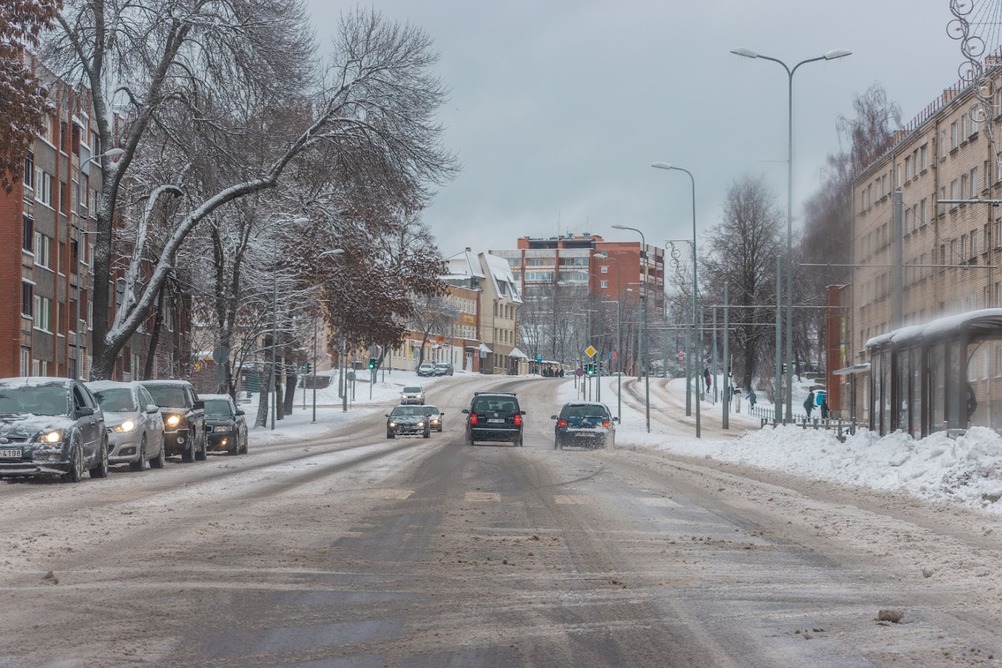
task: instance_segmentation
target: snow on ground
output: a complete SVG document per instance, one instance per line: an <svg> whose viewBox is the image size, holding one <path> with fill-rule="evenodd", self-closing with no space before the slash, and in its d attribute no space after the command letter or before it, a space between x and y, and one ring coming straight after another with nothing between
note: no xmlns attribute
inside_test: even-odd
<svg viewBox="0 0 1002 668"><path fill-rule="evenodd" d="M1002 496L1002 438L991 429L976 427L955 439L939 433L918 441L899 433L880 438L864 429L842 443L828 432L793 426L759 428L759 420L742 413L730 415L731 430L744 433L738 439L701 438L679 436L679 427L663 428L652 419L650 433L646 433L644 412L622 405L623 419L617 430L617 444L662 449L680 454L706 457L765 468L830 482L906 492L925 499L958 503L1002 515L1002 503L996 503ZM370 394L370 383L356 383L355 397L346 413L337 394L337 378L330 387L317 391L317 420L313 422L313 390L297 389L295 412L272 425L251 428L251 446L318 436L340 426L374 414L384 414L396 400L403 386L415 384L430 387L442 379L417 377L412 371L379 372ZM616 413L616 378L603 378L602 400ZM720 405L706 402L700 405L703 416L719 424ZM562 402L576 399L573 379L569 377L557 397ZM255 421L256 398L244 405L250 425ZM670 390L684 396L684 381L676 380L669 383ZM760 397L759 404L767 408L771 405ZM368 371L362 370L358 376L368 378ZM490 377L457 373L483 379Z"/></svg>

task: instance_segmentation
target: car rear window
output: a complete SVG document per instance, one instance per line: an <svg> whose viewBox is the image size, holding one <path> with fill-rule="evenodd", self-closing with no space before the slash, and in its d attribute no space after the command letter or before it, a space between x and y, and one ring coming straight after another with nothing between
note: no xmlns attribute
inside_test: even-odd
<svg viewBox="0 0 1002 668"><path fill-rule="evenodd" d="M514 399L493 397L489 398L485 397L475 399L473 406L474 412L501 412L512 413L517 412L517 404Z"/></svg>

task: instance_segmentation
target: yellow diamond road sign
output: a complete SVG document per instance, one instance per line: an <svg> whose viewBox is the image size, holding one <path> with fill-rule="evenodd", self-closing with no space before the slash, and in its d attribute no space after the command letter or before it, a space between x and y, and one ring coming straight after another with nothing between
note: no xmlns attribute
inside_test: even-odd
<svg viewBox="0 0 1002 668"><path fill-rule="evenodd" d="M598 351L592 346L588 345L590 346L584 352L590 357L594 357Z"/></svg>

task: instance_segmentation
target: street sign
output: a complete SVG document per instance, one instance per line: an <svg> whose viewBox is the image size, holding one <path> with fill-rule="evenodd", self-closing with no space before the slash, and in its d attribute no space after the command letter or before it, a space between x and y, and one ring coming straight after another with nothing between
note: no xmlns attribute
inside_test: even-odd
<svg viewBox="0 0 1002 668"><path fill-rule="evenodd" d="M542 363L543 361L543 356L541 355L537 355L536 360L537 363Z"/></svg>
<svg viewBox="0 0 1002 668"><path fill-rule="evenodd" d="M585 372L583 368L579 367L574 372L577 377L579 377L583 376Z"/></svg>
<svg viewBox="0 0 1002 668"><path fill-rule="evenodd" d="M598 351L592 346L590 345L584 350L585 354L589 357L594 357Z"/></svg>

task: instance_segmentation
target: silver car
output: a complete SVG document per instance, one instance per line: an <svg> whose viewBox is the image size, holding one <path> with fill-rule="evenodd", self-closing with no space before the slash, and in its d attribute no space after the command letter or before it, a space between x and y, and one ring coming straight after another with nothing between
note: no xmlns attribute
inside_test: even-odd
<svg viewBox="0 0 1002 668"><path fill-rule="evenodd" d="M408 405L409 404L425 404L425 397L422 388L419 386L405 386L402 391L400 399L400 404Z"/></svg>
<svg viewBox="0 0 1002 668"><path fill-rule="evenodd" d="M164 427L159 408L145 387L136 382L94 381L85 384L97 399L104 413L109 445L109 464L128 463L133 471L143 471L148 461L151 468L159 469L165 467Z"/></svg>

